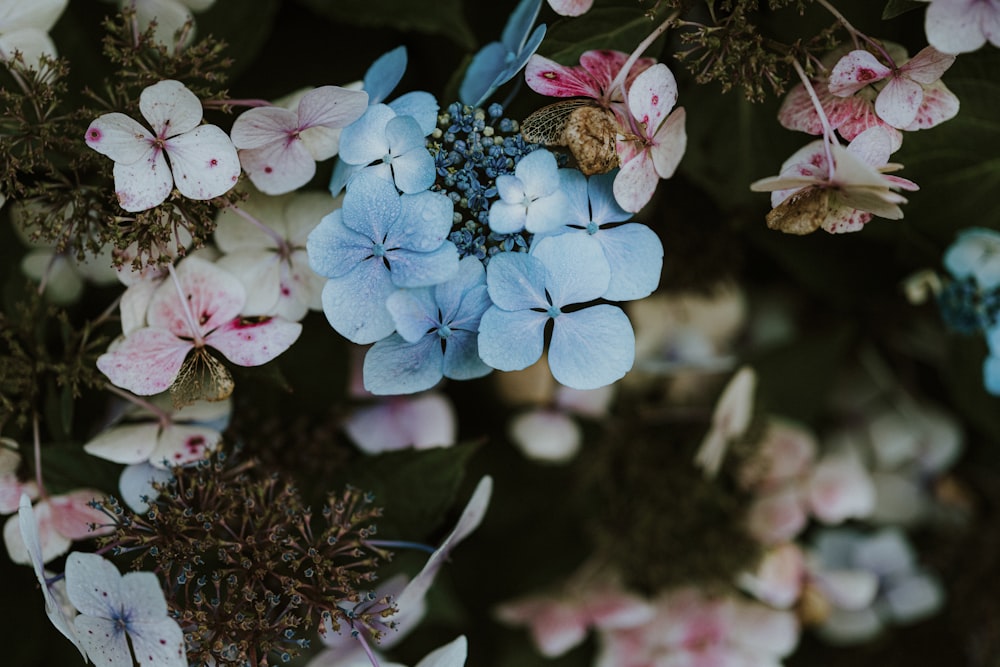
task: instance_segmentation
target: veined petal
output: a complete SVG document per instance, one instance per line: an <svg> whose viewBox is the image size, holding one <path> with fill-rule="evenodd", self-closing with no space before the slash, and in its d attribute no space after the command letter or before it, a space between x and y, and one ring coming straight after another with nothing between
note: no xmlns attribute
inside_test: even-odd
<svg viewBox="0 0 1000 667"><path fill-rule="evenodd" d="M594 77L585 69L564 66L535 53L529 60L525 69L525 80L529 88L539 94L551 97L575 97L580 96L599 99L603 92Z"/></svg>
<svg viewBox="0 0 1000 667"><path fill-rule="evenodd" d="M373 256L373 244L370 238L351 229L343 223L342 209L338 209L323 218L318 226L309 234L306 245L310 268L322 277L335 278L342 276Z"/></svg>
<svg viewBox="0 0 1000 667"><path fill-rule="evenodd" d="M387 307L396 326L397 333L406 341L410 343L415 343L439 326L437 314L438 308L431 288L415 288L411 289L401 289L391 294L387 300Z"/></svg>
<svg viewBox="0 0 1000 667"><path fill-rule="evenodd" d="M553 377L562 384L577 389L592 389L610 384L624 376L631 368L634 362L635 344L634 334L628 318L620 308L604 304L569 313L565 313L555 318L548 358Z"/></svg>
<svg viewBox="0 0 1000 667"><path fill-rule="evenodd" d="M269 362L287 350L298 338L302 329L301 324L274 317L264 318L236 318L218 328L206 337L206 344L218 350L230 361L241 366L257 366Z"/></svg>
<svg viewBox="0 0 1000 667"><path fill-rule="evenodd" d="M674 173L686 149L686 132L685 125L686 115L683 107L679 107L667 117L657 129L650 152L657 175L662 179L670 178Z"/></svg>
<svg viewBox="0 0 1000 667"><path fill-rule="evenodd" d="M181 194L191 199L202 200L212 199L226 193L235 186L241 173L240 161L235 147L224 131L213 125L201 125L191 131L175 137L167 142L165 150L170 159L175 185Z"/></svg>
<svg viewBox="0 0 1000 667"><path fill-rule="evenodd" d="M545 294L545 288L550 279L548 271L539 259L524 253L498 253L491 259L487 269L487 279L488 293L495 306L508 311L514 311L530 309L547 309L550 305Z"/></svg>
<svg viewBox="0 0 1000 667"><path fill-rule="evenodd" d="M493 369L480 359L478 348L478 333L474 331L453 331L446 343L444 355L443 372L446 377L458 380L465 380L481 377L490 373Z"/></svg>
<svg viewBox="0 0 1000 667"><path fill-rule="evenodd" d="M950 68L956 59L954 55L946 54L939 51L932 46L927 46L916 54L913 58L902 66L900 70L913 80L925 85L929 85L940 79L946 70Z"/></svg>
<svg viewBox="0 0 1000 667"><path fill-rule="evenodd" d="M841 97L848 97L869 85L892 75L892 70L883 64L869 51L859 49L852 51L841 58L834 67L830 74L828 85L831 94Z"/></svg>
<svg viewBox="0 0 1000 667"><path fill-rule="evenodd" d="M231 132L232 143L239 149L256 149L275 142L285 142L289 140L292 134L298 130L298 116L292 111L279 106L253 108L244 112L234 120Z"/></svg>
<svg viewBox="0 0 1000 667"><path fill-rule="evenodd" d="M313 157L303 144L301 138L290 138L286 141L274 142L258 148L239 150L239 161L255 187L265 194L276 195L288 193L308 183L315 174L316 169Z"/></svg>
<svg viewBox="0 0 1000 667"><path fill-rule="evenodd" d="M897 128L905 128L913 123L923 100L923 87L915 81L901 76L897 76L892 78L876 99L875 106L876 113L887 123Z"/></svg>
<svg viewBox="0 0 1000 667"><path fill-rule="evenodd" d="M60 534L72 540L79 540L106 534L113 531L114 527L106 524L107 516L100 510L90 506L91 501L104 498L104 493L91 489L79 489L69 493L50 497L49 502L52 508L52 525ZM97 524L96 528L91 530L91 524Z"/></svg>
<svg viewBox="0 0 1000 667"><path fill-rule="evenodd" d="M380 177L371 170L364 170L355 176L351 183L351 187L345 195L341 209L343 222L349 228L367 237L377 243L382 243L390 229L397 221L401 214L403 207L400 196L391 182Z"/></svg>
<svg viewBox="0 0 1000 667"><path fill-rule="evenodd" d="M619 51L600 49L583 52L580 57L580 66L591 75L605 95L613 93L617 95L616 91L608 91L607 89L616 77L628 59L629 54ZM626 80L626 89L630 88L637 76L655 64L656 59L645 57L638 59L634 62Z"/></svg>
<svg viewBox="0 0 1000 667"><path fill-rule="evenodd" d="M394 322L385 304L388 297L397 288L393 284L388 271L381 262L367 261L358 265L346 274L330 279L324 287L322 294L323 309L332 327L348 340L360 344L372 343L389 335L394 331Z"/></svg>
<svg viewBox="0 0 1000 667"><path fill-rule="evenodd" d="M195 94L185 87L181 82L173 80L163 80L144 89L140 95L139 104L140 111L145 119L149 122L156 136L160 138L168 138L194 130L200 123L203 115L201 103Z"/></svg>
<svg viewBox="0 0 1000 667"><path fill-rule="evenodd" d="M417 122L425 136L429 135L436 126L439 105L435 97L430 93L423 91L411 91L400 96L387 105L399 116L408 116L414 118Z"/></svg>
<svg viewBox="0 0 1000 667"><path fill-rule="evenodd" d="M594 237L600 243L611 270L611 275L607 290L602 296L606 299L614 301L623 301L643 298L653 292L658 285L662 268L663 248L658 236L646 226L638 223L631 223L599 231Z"/></svg>
<svg viewBox="0 0 1000 667"><path fill-rule="evenodd" d="M389 262L391 269L390 273L393 284L402 288L432 286L450 279L458 273L459 258L457 249L453 243L445 242L431 252L418 252L403 248L387 253L386 258Z"/></svg>
<svg viewBox="0 0 1000 667"><path fill-rule="evenodd" d="M319 87L303 96L298 105L298 126L299 130L320 126L331 128L343 128L357 120L368 108L369 97L367 92L328 85Z"/></svg>
<svg viewBox="0 0 1000 667"><path fill-rule="evenodd" d="M429 389L442 380L442 351L439 337L435 335L427 335L412 343L408 342L396 333L375 343L366 353L363 368L365 389L377 395L408 394Z"/></svg>
<svg viewBox="0 0 1000 667"><path fill-rule="evenodd" d="M450 198L442 193L425 191L399 197L401 209L397 219L385 235L385 243L387 248L399 247L420 252L438 250L446 240L452 226L454 205Z"/></svg>
<svg viewBox="0 0 1000 667"><path fill-rule="evenodd" d="M549 318L547 314L530 310L506 311L492 305L484 314L481 320L478 338L478 347L479 355L483 362L496 369L506 371L521 370L535 363L541 357L544 341L544 328Z"/></svg>
<svg viewBox="0 0 1000 667"><path fill-rule="evenodd" d="M173 187L173 177L162 150L153 150L147 154L147 157L131 164L115 163L113 171L116 193L120 206L125 210L131 212L144 211L159 205L167 198Z"/></svg>
<svg viewBox="0 0 1000 667"><path fill-rule="evenodd" d="M97 366L115 385L144 396L160 393L168 389L176 377L188 353L193 347L192 343L179 338L165 329L144 328L131 333L114 349L97 358Z"/></svg>
<svg viewBox="0 0 1000 667"><path fill-rule="evenodd" d="M676 81L670 69L664 63L658 63L638 75L628 92L629 108L633 116L644 129L647 137L652 138L677 101L678 91Z"/></svg>
<svg viewBox="0 0 1000 667"><path fill-rule="evenodd" d="M237 278L223 269L199 257L188 257L178 265L176 270L177 280L183 292L182 296L173 280L169 278L162 283L153 296L147 316L150 327L168 330L176 336L191 338L204 335L234 318L239 314L246 300L245 290ZM199 331L193 333L185 312L188 309Z"/></svg>
<svg viewBox="0 0 1000 667"><path fill-rule="evenodd" d="M382 159L389 151L389 145L386 135L386 124L398 115L388 105L378 104L369 107L359 119L344 129L340 138L339 156L345 163L360 165L366 165L373 161Z"/></svg>
<svg viewBox="0 0 1000 667"><path fill-rule="evenodd" d="M110 158L116 163L131 164L148 157L154 149L152 145L153 137L149 130L127 115L115 112L102 115L93 121L88 128L85 137L87 145L98 152Z"/></svg>
<svg viewBox="0 0 1000 667"><path fill-rule="evenodd" d="M164 617L154 622L134 622L128 630L137 663L142 667L187 667L188 663L185 653L183 632L176 621L168 617ZM153 574L148 572L129 572L123 578L123 585L127 584L134 575ZM144 609L150 596L145 596L132 608L137 609ZM160 600L163 594L157 589ZM129 599L136 599L131 593Z"/></svg>
<svg viewBox="0 0 1000 667"><path fill-rule="evenodd" d="M123 601L120 590L121 575L115 565L97 554L74 552L68 556L66 563L65 577L69 599L83 617L110 619L119 613L118 607ZM119 627L114 634L121 634L122 643L125 643L124 634Z"/></svg>
<svg viewBox="0 0 1000 667"><path fill-rule="evenodd" d="M600 297L607 291L611 275L611 270L600 243L588 235L572 233L543 238L533 245L530 255L542 263L549 273L545 286L554 306L561 307L572 304L587 302Z"/></svg>

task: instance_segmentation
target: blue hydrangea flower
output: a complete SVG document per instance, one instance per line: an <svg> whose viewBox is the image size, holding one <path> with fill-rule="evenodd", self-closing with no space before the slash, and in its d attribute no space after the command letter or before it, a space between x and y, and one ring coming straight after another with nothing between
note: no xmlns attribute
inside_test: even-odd
<svg viewBox="0 0 1000 667"><path fill-rule="evenodd" d="M489 227L494 232L504 234L516 233L522 230L537 234L554 231L563 223L566 212L567 200L562 188L558 166L555 157L548 150L540 149L525 156L516 165L514 175L501 175L496 177L496 186L500 199L492 204L489 210Z"/></svg>
<svg viewBox="0 0 1000 667"><path fill-rule="evenodd" d="M943 261L946 268L958 279L972 277L981 289L988 290L1000 287L1000 233L988 228L969 228L961 232L954 243L946 251Z"/></svg>
<svg viewBox="0 0 1000 667"><path fill-rule="evenodd" d="M607 304L577 307L598 298L607 291L611 271L600 247L573 233L540 239L528 253L497 253L487 267L488 292L493 304L482 317L478 341L480 358L489 365L500 370L520 370L536 362L543 352L545 326L553 321L548 361L553 377L562 384L577 389L591 389L607 385L623 377L634 362L635 338L629 319L618 307Z"/></svg>
<svg viewBox="0 0 1000 667"><path fill-rule="evenodd" d="M459 98L465 105L478 106L491 96L497 88L513 78L525 65L538 48L545 34L545 25L540 25L531 33L531 29L539 13L542 0L522 0L512 14L505 27L501 37L501 41L488 44L475 55L466 72L459 89Z"/></svg>
<svg viewBox="0 0 1000 667"><path fill-rule="evenodd" d="M609 300L620 301L644 298L653 292L658 285L662 267L663 249L658 236L646 226L638 223L618 224L628 220L632 215L620 207L615 199L612 188L616 172L587 177L577 169L560 169L561 187L569 203L561 218L564 224L555 230L553 234L571 233L578 234L600 246L611 268L611 277L607 292L602 297Z"/></svg>
<svg viewBox="0 0 1000 667"><path fill-rule="evenodd" d="M394 183L399 190L407 194L412 194L429 188L434 182L436 173L434 159L426 148L424 134L416 121L412 117L399 115L387 105L379 104L370 107L362 117L342 131L339 150L340 161L349 165L365 167L382 178Z"/></svg>
<svg viewBox="0 0 1000 667"><path fill-rule="evenodd" d="M481 262L470 256L460 261L458 274L450 280L432 287L396 291L388 298L387 306L396 326L397 333L377 342L366 354L363 370L365 387L374 394L408 394L431 388L444 377L461 380L484 376L493 370L478 357L477 334L482 315L491 304L487 291L485 270Z"/></svg>
<svg viewBox="0 0 1000 667"><path fill-rule="evenodd" d="M363 88L369 95L369 111L383 103L396 87L404 74L407 64L407 53L405 47L401 46L381 56L370 66L363 79ZM408 116L416 121L424 137L431 133L436 125L439 106L437 100L430 93L422 91L411 91L400 96L386 105L398 116ZM380 155L365 162L345 162L342 157L336 163L329 187L333 195L337 196L355 174L371 161L383 157ZM371 119L365 120L368 112L354 123L362 122L371 123ZM349 136L357 130L347 131ZM353 126L347 126L346 131Z"/></svg>
<svg viewBox="0 0 1000 667"><path fill-rule="evenodd" d="M323 309L333 328L354 343L372 343L394 332L395 326L385 301L398 288L425 287L449 280L458 272L458 253L454 244L446 240L452 224L453 206L448 196L426 191L410 195L400 195L391 183L369 172L362 172L353 180L346 194L341 208L324 217L307 239L307 252L311 268L317 273L329 279L322 292Z"/></svg>

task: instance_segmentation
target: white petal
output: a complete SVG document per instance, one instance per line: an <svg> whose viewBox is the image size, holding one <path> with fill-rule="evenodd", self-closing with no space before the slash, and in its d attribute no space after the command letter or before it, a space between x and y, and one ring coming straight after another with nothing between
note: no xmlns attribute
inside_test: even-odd
<svg viewBox="0 0 1000 667"><path fill-rule="evenodd" d="M175 185L181 194L192 199L202 200L211 199L227 192L236 184L241 173L240 161L236 150L228 136L219 128L213 125L202 125L191 131L168 140L165 150L170 158Z"/></svg>
<svg viewBox="0 0 1000 667"><path fill-rule="evenodd" d="M139 105L142 115L150 124L158 138L167 138L191 131L198 126L203 116L201 103L196 96L179 81L171 80L163 80L143 90L140 96Z"/></svg>

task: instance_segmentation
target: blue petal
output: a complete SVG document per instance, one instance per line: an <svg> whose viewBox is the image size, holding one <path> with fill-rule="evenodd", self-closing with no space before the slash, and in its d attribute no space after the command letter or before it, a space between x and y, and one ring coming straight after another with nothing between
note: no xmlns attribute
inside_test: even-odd
<svg viewBox="0 0 1000 667"><path fill-rule="evenodd" d="M603 304L573 312L562 314L555 318L548 358L553 377L563 385L580 390L593 389L607 385L623 377L631 368L634 362L635 340L631 324L622 310L614 306Z"/></svg>
<svg viewBox="0 0 1000 667"><path fill-rule="evenodd" d="M404 249L392 250L385 255L390 265L392 281L397 287L422 287L435 285L450 279L455 276L458 270L459 259L457 249L453 243L445 242L436 250L429 252L416 252Z"/></svg>
<svg viewBox="0 0 1000 667"><path fill-rule="evenodd" d="M375 242L382 242L404 209L400 197L392 183L381 178L372 170L363 170L354 177L344 197L342 208L344 225L365 236Z"/></svg>
<svg viewBox="0 0 1000 667"><path fill-rule="evenodd" d="M530 58L538 49L546 33L546 25L539 25L532 34L528 41L515 53L513 58L509 58L506 66L493 81L493 87L495 88L500 86L514 78L525 66Z"/></svg>
<svg viewBox="0 0 1000 667"><path fill-rule="evenodd" d="M478 336L477 332L456 331L447 339L444 353L443 372L446 377L458 380L466 380L484 376L491 372L492 368L481 360L478 351Z"/></svg>
<svg viewBox="0 0 1000 667"><path fill-rule="evenodd" d="M588 181L586 176L576 169L559 169L560 187L564 194L567 202L564 223L568 225L576 225L585 228L591 220L588 196Z"/></svg>
<svg viewBox="0 0 1000 667"><path fill-rule="evenodd" d="M479 356L485 363L494 368L507 371L521 370L533 364L541 357L544 341L544 327L549 318L546 314L528 310L511 312L492 306L484 314L481 321L478 339ZM489 263L491 268L496 258Z"/></svg>
<svg viewBox="0 0 1000 667"><path fill-rule="evenodd" d="M399 289L388 297L386 304L395 324L397 333L408 342L413 343L439 327L438 308L435 302L431 288Z"/></svg>
<svg viewBox="0 0 1000 667"><path fill-rule="evenodd" d="M638 223L631 223L600 230L593 237L601 244L611 269L611 276L608 288L603 297L608 300L621 301L644 298L653 292L658 285L662 268L663 248L658 236L646 226Z"/></svg>
<svg viewBox="0 0 1000 667"><path fill-rule="evenodd" d="M539 149L532 152L520 160L515 168L516 177L522 182L525 192L532 197L546 196L558 191L560 187L560 175L555 156L549 151L545 149Z"/></svg>
<svg viewBox="0 0 1000 667"><path fill-rule="evenodd" d="M369 105L380 103L393 91L404 75L407 65L407 51L403 45L384 54L374 61L365 74L363 82L363 88L369 95Z"/></svg>
<svg viewBox="0 0 1000 667"><path fill-rule="evenodd" d="M433 156L422 146L420 146L401 154L395 155L392 160L392 173L394 182L397 188L404 193L409 194L417 193L428 190L434 183L436 176L435 162Z"/></svg>
<svg viewBox="0 0 1000 667"><path fill-rule="evenodd" d="M386 337L394 331L394 323L386 305L386 300L395 290L388 270L381 261L372 259L355 266L353 270L342 276L328 281L321 292L323 309L332 327L343 336L354 343L363 344L371 343Z"/></svg>
<svg viewBox="0 0 1000 667"><path fill-rule="evenodd" d="M420 127L424 136L428 135L436 128L439 105L434 95L424 91L412 91L399 97L388 105L397 115L411 117L415 119Z"/></svg>
<svg viewBox="0 0 1000 667"><path fill-rule="evenodd" d="M963 231L945 253L943 260L945 266L956 278L974 277L979 287L983 289L992 289L1000 285L1000 233L987 228L970 228Z"/></svg>
<svg viewBox="0 0 1000 667"><path fill-rule="evenodd" d="M416 343L409 343L396 333L377 342L366 354L363 366L364 385L367 390L377 395L409 394L429 389L442 380L442 352L439 338L435 335L424 337Z"/></svg>
<svg viewBox="0 0 1000 667"><path fill-rule="evenodd" d="M426 148L424 137L416 120L409 116L397 116L388 122L385 129L386 136L390 150L393 155L399 155L418 148L429 154Z"/></svg>
<svg viewBox="0 0 1000 667"><path fill-rule="evenodd" d="M319 224L307 237L306 248L310 267L315 273L328 278L336 278L346 273L372 254L372 243L369 238L350 229L342 222L342 211L338 209L324 217Z"/></svg>
<svg viewBox="0 0 1000 667"><path fill-rule="evenodd" d="M495 306L508 311L517 311L535 308L548 309L549 303L545 295L546 284L550 279L547 271L542 263L534 257L525 253L507 252L494 255L487 266L487 279L488 293Z"/></svg>
<svg viewBox="0 0 1000 667"><path fill-rule="evenodd" d="M341 132L339 147L339 156L341 160L350 164L366 165L376 160L382 159L389 151L389 145L386 136L386 127L390 120L396 117L396 112L384 104L378 104L369 107L361 117Z"/></svg>
<svg viewBox="0 0 1000 667"><path fill-rule="evenodd" d="M329 185L329 189L332 195L336 197L350 182L352 178L364 168L364 165L351 165L338 158L336 161L333 173Z"/></svg>
<svg viewBox="0 0 1000 667"><path fill-rule="evenodd" d="M386 238L387 247L394 248L398 247L416 251L435 251L447 238L452 226L454 205L450 198L442 193L426 191L400 196L401 210L397 220L390 230Z"/></svg>
<svg viewBox="0 0 1000 667"><path fill-rule="evenodd" d="M473 315L468 311L476 307L476 298L484 299L486 303L475 315L476 325L463 327L474 331L478 329L478 319L490 303L485 293L486 278L485 269L481 262L474 257L468 256L460 260L458 272L454 278L444 283L437 285L434 290L434 298L441 315L441 321L451 326L455 319L460 317L464 319ZM469 300L466 294L477 288L482 288L483 295Z"/></svg>
<svg viewBox="0 0 1000 667"><path fill-rule="evenodd" d="M613 188L614 179L618 172L617 169L608 173L591 176L588 180L588 190L590 206L590 215L588 219L600 225L615 222L622 222L630 219L633 215L621 208L614 197Z"/></svg>
<svg viewBox="0 0 1000 667"><path fill-rule="evenodd" d="M512 203L502 200L492 202L488 214L489 227L492 231L501 234L509 234L518 232L524 229L527 218L527 211L523 203Z"/></svg>
<svg viewBox="0 0 1000 667"><path fill-rule="evenodd" d="M525 229L529 232L543 234L557 231L565 228L567 205L564 193L560 190L556 190L550 194L538 198L531 202L528 208L524 224Z"/></svg>
<svg viewBox="0 0 1000 667"><path fill-rule="evenodd" d="M540 11L542 0L522 0L511 15L503 31L501 40L510 52L517 53L522 50L526 38Z"/></svg>
<svg viewBox="0 0 1000 667"><path fill-rule="evenodd" d="M502 74L507 63L508 55L513 55L513 51L498 42L488 44L475 54L465 73L464 77L459 89L459 100L464 104L472 106L478 106L494 92L498 86L493 84L497 77Z"/></svg>
<svg viewBox="0 0 1000 667"><path fill-rule="evenodd" d="M600 244L587 234L569 233L556 236L545 237L532 246L531 255L543 264L549 273L549 279L545 285L555 306L562 307L570 304L583 303L599 298L607 291L611 275L611 269Z"/></svg>

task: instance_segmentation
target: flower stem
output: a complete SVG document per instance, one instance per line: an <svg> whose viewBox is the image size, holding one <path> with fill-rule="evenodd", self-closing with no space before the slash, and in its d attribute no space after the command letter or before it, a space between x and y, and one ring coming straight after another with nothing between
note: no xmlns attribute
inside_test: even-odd
<svg viewBox="0 0 1000 667"><path fill-rule="evenodd" d="M291 253L291 248L288 241L266 224L254 216L234 204L230 204L229 208L235 213L256 227L272 239L277 246L279 253L283 258L288 257Z"/></svg>
<svg viewBox="0 0 1000 667"><path fill-rule="evenodd" d="M667 30L679 15L679 12L674 12L669 16L648 36L639 44L626 61L609 87L608 92L609 96L615 89L620 87L623 99L626 99L626 92L624 89L624 84L632 67L644 51L661 35Z"/></svg>
<svg viewBox="0 0 1000 667"><path fill-rule="evenodd" d="M797 60L793 60L792 64L801 79L806 90L822 124L824 133L824 148L826 156L828 168L828 178L832 178L835 166L833 159L831 143L836 141L832 128L812 85L807 75Z"/></svg>
<svg viewBox="0 0 1000 667"><path fill-rule="evenodd" d="M194 346L199 348L204 346L204 340L201 334L200 327L196 327L196 322L190 309L190 305L178 278L173 264L168 264L168 268L169 274L177 291L181 309L191 331Z"/></svg>
<svg viewBox="0 0 1000 667"><path fill-rule="evenodd" d="M154 414L160 422L161 426L166 427L171 422L171 415L165 411L146 400L109 383L105 383L105 389L138 406L141 407Z"/></svg>
<svg viewBox="0 0 1000 667"><path fill-rule="evenodd" d="M854 41L855 47L859 47L858 40L860 39L874 47L885 59L887 63L892 69L896 69L896 65L894 61L882 45L854 27L841 13L826 0L816 0L816 2L822 6L836 18L851 36L852 40Z"/></svg>

